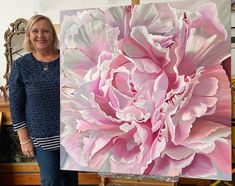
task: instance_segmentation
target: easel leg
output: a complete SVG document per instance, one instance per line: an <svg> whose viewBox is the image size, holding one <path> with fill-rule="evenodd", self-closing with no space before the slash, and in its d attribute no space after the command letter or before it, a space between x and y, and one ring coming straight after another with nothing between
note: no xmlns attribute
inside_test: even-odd
<svg viewBox="0 0 235 186"><path fill-rule="evenodd" d="M99 185L100 186L105 186L107 181L105 177L103 176L101 176L101 181Z"/></svg>

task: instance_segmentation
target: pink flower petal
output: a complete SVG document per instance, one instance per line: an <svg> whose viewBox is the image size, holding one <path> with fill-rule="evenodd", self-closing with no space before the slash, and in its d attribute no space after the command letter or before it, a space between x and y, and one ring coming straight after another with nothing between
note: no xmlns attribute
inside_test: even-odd
<svg viewBox="0 0 235 186"><path fill-rule="evenodd" d="M224 142L219 142L221 141L216 142L216 145L214 151L210 154L208 154L208 155L212 161L216 164L221 171L225 173L231 173L232 167L231 163L232 159L231 153L232 155L231 148L231 140L227 140Z"/></svg>
<svg viewBox="0 0 235 186"><path fill-rule="evenodd" d="M183 169L182 173L186 176L189 177L193 177L195 178L200 177L204 177L211 176L216 174L216 172L215 168L214 168L211 160L206 156L200 154L196 154L198 155L195 155L193 162L187 167Z"/></svg>

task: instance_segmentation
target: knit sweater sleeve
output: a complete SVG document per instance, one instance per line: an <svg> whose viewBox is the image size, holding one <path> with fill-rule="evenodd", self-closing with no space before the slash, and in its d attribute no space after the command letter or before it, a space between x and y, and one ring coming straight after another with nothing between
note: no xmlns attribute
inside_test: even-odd
<svg viewBox="0 0 235 186"><path fill-rule="evenodd" d="M27 126L26 123L25 108L26 100L25 88L22 77L22 74L19 67L19 62L22 62L17 60L13 65L10 75L9 80L9 92L10 108L11 116L13 124L13 127L15 131L26 127Z"/></svg>

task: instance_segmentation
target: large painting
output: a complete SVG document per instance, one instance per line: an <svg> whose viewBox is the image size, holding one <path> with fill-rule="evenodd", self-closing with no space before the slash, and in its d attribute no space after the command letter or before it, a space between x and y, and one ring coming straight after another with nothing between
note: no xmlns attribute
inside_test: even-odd
<svg viewBox="0 0 235 186"><path fill-rule="evenodd" d="M231 7L227 0L202 0L195 3L191 1L177 1L102 8L71 10L61 12L61 147L61 169L88 171L157 176L175 176L231 180L231 108L230 71L230 39L229 22Z"/></svg>

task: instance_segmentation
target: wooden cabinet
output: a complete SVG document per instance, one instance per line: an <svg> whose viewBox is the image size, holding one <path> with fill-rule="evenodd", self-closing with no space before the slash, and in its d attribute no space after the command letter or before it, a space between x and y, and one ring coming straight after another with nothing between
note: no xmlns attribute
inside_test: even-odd
<svg viewBox="0 0 235 186"><path fill-rule="evenodd" d="M24 156L21 151L17 135L13 130L10 114L9 108L9 104L6 100L6 102L1 101L0 104L0 111L2 116L1 121L0 148L0 185L39 185L39 169L35 160L36 159L30 159Z"/></svg>
<svg viewBox="0 0 235 186"><path fill-rule="evenodd" d="M2 113L1 123L5 125L8 125L12 123L11 120L9 108L9 102L7 101L2 101L2 102L0 101L0 112ZM3 99L0 99L1 100Z"/></svg>

